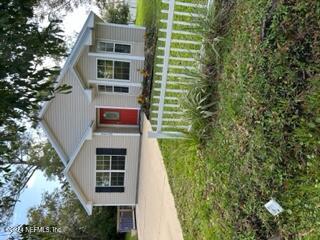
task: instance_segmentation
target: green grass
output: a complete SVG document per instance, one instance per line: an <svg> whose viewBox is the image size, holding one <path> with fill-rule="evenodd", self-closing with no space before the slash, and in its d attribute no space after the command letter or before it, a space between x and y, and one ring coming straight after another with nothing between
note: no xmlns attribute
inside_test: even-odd
<svg viewBox="0 0 320 240"><path fill-rule="evenodd" d="M204 67L195 86L188 96L188 100L185 105L192 120L193 127L189 140L161 140L160 142L185 239L267 239L273 235L277 235L284 239L320 239L320 207L319 203L320 189L319 179L320 175L320 44L319 36L320 4L316 1L278 1L272 8L272 1L266 0L249 1L239 0L233 6L227 5L231 1L216 0L213 15L203 24L205 44L205 56L202 60ZM263 206L271 198L275 198L286 210L277 217L271 216Z"/></svg>
<svg viewBox="0 0 320 240"><path fill-rule="evenodd" d="M153 88L151 100L151 115L150 113L151 122L153 126L157 125L157 113L152 112L158 110L156 103L159 103L159 99L161 86L160 82L162 78L162 67L158 67L157 64L163 64L163 59L157 58L157 56L164 56L164 50L160 48L165 46L165 41L158 41L157 44L156 57L154 63L154 67ZM196 26L173 25L173 30L178 31L187 31L193 33L199 33L199 27L197 23L200 19L195 17L174 15L174 20L186 22L191 22L196 24ZM190 90L190 85L179 83L187 80L180 77L168 77L167 84L167 90ZM188 121L182 120L178 122L166 121L164 120L162 125L168 127L162 127L162 131L185 131L187 128L179 128L182 126L189 126ZM180 104L185 94L183 93L166 93L166 97L177 97L177 100L167 99L165 97L164 111L178 111L180 110L166 105L169 104ZM171 38L176 40L178 39L196 41L201 41L201 35L189 35L178 33L172 33ZM205 14L205 9L197 9L193 7L175 5L175 11L201 14ZM176 48L199 51L201 46L185 43L171 43L171 48ZM170 51L170 57L198 58L199 54L191 52L182 52ZM194 62L189 62L170 59L169 60L169 65L173 65L193 67L195 66ZM169 68L169 74L183 74L190 73L187 69L179 69ZM161 22L158 20L159 29L166 29L167 27L166 23ZM165 20L168 18L167 14L160 11L159 18ZM166 38L166 33L159 30L158 38ZM170 5L161 3L161 10L168 10L169 6ZM172 118L171 114L164 113L162 118L167 119ZM200 0L198 1L193 1L193 3L203 3L206 1ZM183 0L179 2L192 2L188 0ZM175 118L182 118L178 114ZM160 76L156 74L160 72Z"/></svg>
<svg viewBox="0 0 320 240"><path fill-rule="evenodd" d="M125 236L125 238L123 239L128 240L138 240L138 236L137 235L133 236L132 237L131 233L126 233Z"/></svg>
<svg viewBox="0 0 320 240"><path fill-rule="evenodd" d="M148 27L154 24L154 21L158 19L157 17L159 13L159 6L161 1L159 0L137 0L137 11L135 24Z"/></svg>

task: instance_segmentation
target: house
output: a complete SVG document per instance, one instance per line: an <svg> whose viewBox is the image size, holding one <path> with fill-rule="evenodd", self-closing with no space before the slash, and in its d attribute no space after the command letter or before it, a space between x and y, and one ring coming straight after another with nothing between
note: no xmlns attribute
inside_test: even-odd
<svg viewBox="0 0 320 240"><path fill-rule="evenodd" d="M120 216L131 216L127 209L133 209L137 201L137 188L140 139L139 123L140 119L140 106L137 101L137 97L141 94L143 77L140 70L144 68L144 40L145 28L132 25L121 25L106 23L91 11L70 54L58 78L58 85L65 84L72 86L72 92L68 94L56 94L52 100L46 103L40 113L40 123L42 127L65 166L64 173L72 188L86 211L90 215L94 206L119 206Z"/></svg>

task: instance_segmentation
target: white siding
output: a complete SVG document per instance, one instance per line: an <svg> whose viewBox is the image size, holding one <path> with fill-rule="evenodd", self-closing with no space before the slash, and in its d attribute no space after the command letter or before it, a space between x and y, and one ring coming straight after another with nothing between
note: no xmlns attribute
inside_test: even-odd
<svg viewBox="0 0 320 240"><path fill-rule="evenodd" d="M80 140L82 135L89 124L92 118L91 114L87 113L92 112L90 109L90 104L86 98L81 87L79 82L71 72L72 71L68 71L64 78L63 83L67 84L72 86L72 92L69 94L57 94L50 104L49 107L44 116L44 119L50 127L52 132L55 136L58 141L66 154L70 157L75 149Z"/></svg>
<svg viewBox="0 0 320 240"><path fill-rule="evenodd" d="M93 80L98 80L97 77L97 59L105 59L118 60L115 58L107 58L92 56L88 56L88 47L86 47L82 53L77 63L76 68L80 75L84 81ZM141 83L143 80L143 76L140 71L140 70L144 69L144 61L138 60L131 60L130 63L130 81L127 82L135 83ZM120 81L122 82L126 82L127 81Z"/></svg>
<svg viewBox="0 0 320 240"><path fill-rule="evenodd" d="M136 96L98 94L90 104L78 81L72 73L69 70L64 79L63 82L72 86L72 92L69 94L57 94L55 98L54 98L44 116L44 119L50 127L51 131L54 135L67 155L67 156L71 157L86 129L92 120L96 120L96 106L116 107L139 108L140 106L137 101Z"/></svg>
<svg viewBox="0 0 320 240"><path fill-rule="evenodd" d="M136 187L138 167L139 143L140 136L120 136L94 135L92 139L85 141L71 167L70 173L87 199L95 204L107 204L112 205L131 204L135 204L136 200ZM62 80L62 84L67 84L72 86L72 92L69 94L57 94L54 99L50 102L46 111L43 116L43 120L47 124L58 143L70 159L79 145L81 139L92 120L96 121L96 107L105 107L141 108L137 101L137 97L141 92L141 87L135 86L130 86L130 94L100 94L96 92L96 88L93 85L94 97L91 103L86 96L80 83L74 72L69 69ZM95 193L95 152L97 147L106 148L126 148L127 152L125 182L125 193ZM100 38L132 42L132 50L131 55L140 56L144 56L144 29L139 29L118 27L106 25L96 24L94 30L94 35L93 39ZM95 50L95 46L84 46L74 70L78 73L81 80L89 86L88 80L96 80L96 61L97 57L92 56L88 56L89 51ZM133 83L142 83L143 77L139 70L143 69L144 65L144 61L133 60L130 66L130 81ZM112 132L119 133L138 133L139 129L126 129L122 128ZM101 128L96 131L104 132L110 129L105 128Z"/></svg>
<svg viewBox="0 0 320 240"><path fill-rule="evenodd" d="M96 39L109 39L121 41L138 43L142 43L144 42L144 38L145 30L143 29L139 29L128 27L120 27L101 24L98 24L94 27L96 27Z"/></svg>
<svg viewBox="0 0 320 240"><path fill-rule="evenodd" d="M82 147L70 170L75 180L79 185L88 200L93 202L93 204L106 204L111 205L132 204L136 203L136 187L137 180L140 137L138 136L126 137L118 136L94 136L92 140L86 141ZM95 193L95 170L96 148L127 148L127 153L125 167L125 193Z"/></svg>

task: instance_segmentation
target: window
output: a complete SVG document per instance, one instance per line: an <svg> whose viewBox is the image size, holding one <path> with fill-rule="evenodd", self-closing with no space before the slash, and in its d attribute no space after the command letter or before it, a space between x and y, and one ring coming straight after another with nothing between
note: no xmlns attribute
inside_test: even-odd
<svg viewBox="0 0 320 240"><path fill-rule="evenodd" d="M124 87L114 86L114 92L123 93L129 93L129 88L128 87Z"/></svg>
<svg viewBox="0 0 320 240"><path fill-rule="evenodd" d="M125 62L115 61L114 64L114 78L117 79L122 79L129 80L130 64L129 62Z"/></svg>
<svg viewBox="0 0 320 240"><path fill-rule="evenodd" d="M99 85L98 86L98 91L101 92L113 92L113 86Z"/></svg>
<svg viewBox="0 0 320 240"><path fill-rule="evenodd" d="M126 149L107 149L109 148L104 149L98 148L96 152L96 192L124 192L125 165Z"/></svg>
<svg viewBox="0 0 320 240"><path fill-rule="evenodd" d="M131 50L131 46L130 45L122 44L115 44L115 52L120 53L125 53L129 54Z"/></svg>
<svg viewBox="0 0 320 240"><path fill-rule="evenodd" d="M107 79L113 78L113 61L109 60L98 60L97 63L97 77L100 78L109 78Z"/></svg>
<svg viewBox="0 0 320 240"><path fill-rule="evenodd" d="M103 118L107 120L119 120L120 118L120 113L118 112L106 112L103 114Z"/></svg>
<svg viewBox="0 0 320 240"><path fill-rule="evenodd" d="M130 78L130 62L124 62L118 61L106 60L98 59L97 62L97 78L115 79L122 80L129 80Z"/></svg>
<svg viewBox="0 0 320 240"><path fill-rule="evenodd" d="M124 93L129 93L129 87L114 86L98 85L98 91L101 92L107 92Z"/></svg>
<svg viewBox="0 0 320 240"><path fill-rule="evenodd" d="M108 52L113 52L114 48L114 44L113 43L103 42L98 42L98 50Z"/></svg>
<svg viewBox="0 0 320 240"><path fill-rule="evenodd" d="M131 46L127 44L114 43L110 42L98 41L97 48L98 46L98 51L109 52L122 53L126 54L130 54L131 50Z"/></svg>

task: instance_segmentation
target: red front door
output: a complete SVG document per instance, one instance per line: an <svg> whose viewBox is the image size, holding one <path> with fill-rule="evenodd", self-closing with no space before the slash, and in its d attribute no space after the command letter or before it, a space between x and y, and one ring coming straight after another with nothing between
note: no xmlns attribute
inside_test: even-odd
<svg viewBox="0 0 320 240"><path fill-rule="evenodd" d="M104 108L100 108L99 111L99 118L100 124L109 124L128 125L138 125L139 110L135 109L124 109Z"/></svg>

